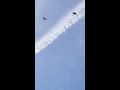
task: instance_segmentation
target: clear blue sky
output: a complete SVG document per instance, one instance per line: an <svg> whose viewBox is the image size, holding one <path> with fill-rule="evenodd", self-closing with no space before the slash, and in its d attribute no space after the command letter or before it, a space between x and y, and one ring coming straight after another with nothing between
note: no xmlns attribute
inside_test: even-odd
<svg viewBox="0 0 120 90"><path fill-rule="evenodd" d="M85 90L85 18L82 18L65 33L63 34L50 45L40 53L35 56L35 90ZM36 5L35 6L35 21L35 37L36 39L39 38L45 34L51 27L55 25L55 24L62 16L76 5L80 0L35 0ZM47 21L43 21L42 18L44 16L48 19Z"/></svg>

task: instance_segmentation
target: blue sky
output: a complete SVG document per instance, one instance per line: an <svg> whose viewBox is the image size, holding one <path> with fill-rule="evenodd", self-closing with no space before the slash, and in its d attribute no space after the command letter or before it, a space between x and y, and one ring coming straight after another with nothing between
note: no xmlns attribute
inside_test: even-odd
<svg viewBox="0 0 120 90"><path fill-rule="evenodd" d="M64 33L57 39L45 49L41 52L36 55L35 58L35 90L85 90L85 66L85 18L82 18L65 33ZM54 26L59 19L64 16L64 14L73 8L80 0L35 0L35 24L35 39L39 38L49 31L50 28ZM44 16L48 19L47 21L43 21L42 18Z"/></svg>
<svg viewBox="0 0 120 90"><path fill-rule="evenodd" d="M53 26L54 26L55 23L62 17L67 13L65 12L67 12L77 5L81 0L35 0L35 37L36 39L39 38L45 34L46 31L47 33L47 29L48 30ZM45 22L41 19L44 19L42 18L43 16L47 18L49 21Z"/></svg>

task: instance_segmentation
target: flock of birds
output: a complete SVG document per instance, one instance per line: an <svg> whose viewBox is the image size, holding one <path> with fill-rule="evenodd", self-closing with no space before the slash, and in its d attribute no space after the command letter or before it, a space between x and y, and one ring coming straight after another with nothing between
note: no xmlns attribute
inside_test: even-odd
<svg viewBox="0 0 120 90"><path fill-rule="evenodd" d="M76 12L71 13L74 15L77 15ZM44 16L43 19L43 20L47 20Z"/></svg>

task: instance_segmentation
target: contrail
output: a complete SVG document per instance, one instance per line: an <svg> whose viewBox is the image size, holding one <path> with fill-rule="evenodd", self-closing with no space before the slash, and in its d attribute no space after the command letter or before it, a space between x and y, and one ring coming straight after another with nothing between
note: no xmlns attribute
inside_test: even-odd
<svg viewBox="0 0 120 90"><path fill-rule="evenodd" d="M59 35L60 35L67 30L73 25L80 19L83 17L84 17L85 13L85 1L84 0L78 4L75 8L67 13L65 17L60 20L52 29L50 29L48 33L47 33L41 38L37 41L35 43L35 54L39 53L40 52L50 44L56 39L57 39ZM73 16L72 13L72 12L76 12L78 14Z"/></svg>

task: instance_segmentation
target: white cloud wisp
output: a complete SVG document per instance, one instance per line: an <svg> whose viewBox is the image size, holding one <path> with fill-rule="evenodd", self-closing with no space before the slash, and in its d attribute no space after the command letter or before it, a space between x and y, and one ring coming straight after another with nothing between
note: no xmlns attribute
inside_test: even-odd
<svg viewBox="0 0 120 90"><path fill-rule="evenodd" d="M75 8L70 11L56 24L55 25L52 29L48 30L50 31L48 32L42 37L37 41L35 43L35 54L39 53L40 52L44 49L56 39L63 33L67 30L73 25L80 19L83 17L84 17L85 13L85 1L83 0L83 2L79 3ZM76 15L72 15L72 12L76 12L78 14Z"/></svg>

